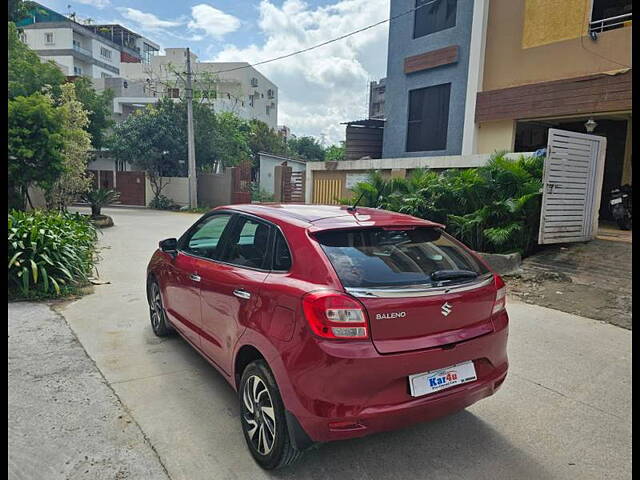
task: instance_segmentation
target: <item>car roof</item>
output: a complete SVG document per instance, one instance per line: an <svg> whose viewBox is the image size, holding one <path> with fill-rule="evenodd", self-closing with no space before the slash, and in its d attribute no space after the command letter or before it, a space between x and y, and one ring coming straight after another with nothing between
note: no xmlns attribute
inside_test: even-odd
<svg viewBox="0 0 640 480"><path fill-rule="evenodd" d="M364 207L359 207L353 212L349 211L349 205L324 205L302 204L262 203L258 204L238 204L215 208L217 209L233 210L255 215L277 223L284 222L304 227L312 231L331 229L342 229L360 227L387 226L414 226L443 227L443 225L423 219L391 211Z"/></svg>

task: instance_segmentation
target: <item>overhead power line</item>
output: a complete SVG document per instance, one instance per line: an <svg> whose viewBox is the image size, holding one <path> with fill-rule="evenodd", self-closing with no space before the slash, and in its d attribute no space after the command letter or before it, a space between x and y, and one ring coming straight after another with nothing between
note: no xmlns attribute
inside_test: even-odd
<svg viewBox="0 0 640 480"><path fill-rule="evenodd" d="M394 16L356 30L340 36L312 46L296 51L276 57L251 64L213 72L211 73L215 74L224 73L257 66L269 63L294 56L303 53L310 51L346 38L386 23L413 12L428 5L441 1L442 0L432 0L427 2Z"/></svg>

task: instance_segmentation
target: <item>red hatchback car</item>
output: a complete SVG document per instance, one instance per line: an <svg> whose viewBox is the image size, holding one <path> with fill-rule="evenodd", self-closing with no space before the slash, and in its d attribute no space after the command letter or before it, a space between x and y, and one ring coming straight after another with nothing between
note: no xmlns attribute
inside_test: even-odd
<svg viewBox="0 0 640 480"><path fill-rule="evenodd" d="M153 332L162 337L175 329L211 363L238 392L242 429L252 456L263 468L270 469L290 464L314 443L351 438L402 427L458 411L494 393L506 378L508 322L504 282L476 254L444 232L442 225L410 216L377 209L311 205L250 204L219 207L204 215L180 237L161 241L148 266L147 288Z"/></svg>

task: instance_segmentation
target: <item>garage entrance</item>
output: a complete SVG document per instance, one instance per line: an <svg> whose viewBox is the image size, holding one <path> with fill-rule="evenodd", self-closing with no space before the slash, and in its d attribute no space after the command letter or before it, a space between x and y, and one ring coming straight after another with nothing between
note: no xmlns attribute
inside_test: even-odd
<svg viewBox="0 0 640 480"><path fill-rule="evenodd" d="M631 130L632 118L631 113L621 113L619 114L596 115L568 118L529 120L517 121L514 152L529 152L548 147L549 128L579 133L589 133L606 138L606 148L600 198L600 206L598 212L600 229L619 229L614 221L610 211L608 201L611 190L625 184L631 185L632 154L631 143Z"/></svg>

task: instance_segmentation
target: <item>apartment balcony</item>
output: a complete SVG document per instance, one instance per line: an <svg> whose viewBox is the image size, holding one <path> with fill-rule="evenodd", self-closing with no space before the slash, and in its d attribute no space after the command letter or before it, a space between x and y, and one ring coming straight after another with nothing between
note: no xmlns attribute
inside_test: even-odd
<svg viewBox="0 0 640 480"><path fill-rule="evenodd" d="M592 34L593 33L598 34L609 30L631 26L632 20L632 13L627 13L620 15L596 20L589 22L589 33Z"/></svg>
<svg viewBox="0 0 640 480"><path fill-rule="evenodd" d="M73 50L87 56L92 58L93 56L92 52L75 44L73 46Z"/></svg>

